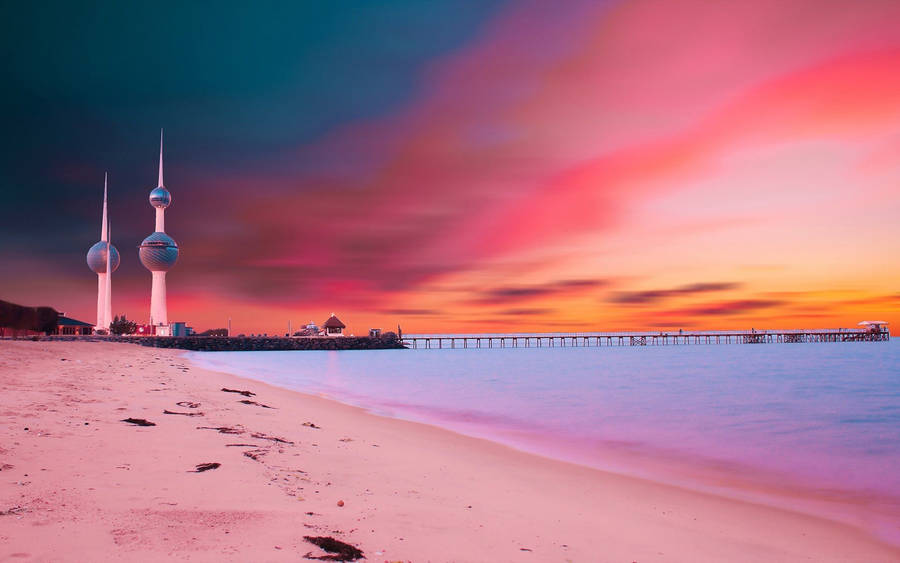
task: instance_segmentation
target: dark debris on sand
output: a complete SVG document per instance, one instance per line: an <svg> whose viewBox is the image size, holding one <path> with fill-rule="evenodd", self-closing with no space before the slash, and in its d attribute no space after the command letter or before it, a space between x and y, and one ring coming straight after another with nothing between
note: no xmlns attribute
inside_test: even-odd
<svg viewBox="0 0 900 563"><path fill-rule="evenodd" d="M243 404L250 405L254 405L265 408L272 409L273 407L254 401L245 399L245 400L238 401Z"/></svg>
<svg viewBox="0 0 900 563"><path fill-rule="evenodd" d="M243 455L255 461L259 461L261 457L267 454L268 452L267 450L260 448L243 452Z"/></svg>
<svg viewBox="0 0 900 563"><path fill-rule="evenodd" d="M304 557L308 559L312 559L330 561L355 561L364 557L363 552L354 546L333 538L324 536L318 537L304 536L305 540L317 546L323 550L329 553L329 555L319 556L313 556L311 552L307 553Z"/></svg>
<svg viewBox="0 0 900 563"><path fill-rule="evenodd" d="M126 418L121 421L139 426L155 426L156 424L147 420L138 418Z"/></svg>
<svg viewBox="0 0 900 563"><path fill-rule="evenodd" d="M224 387L220 390L224 392L236 393L247 397L254 396L255 396L255 393L245 390L241 390L225 388Z"/></svg>
<svg viewBox="0 0 900 563"><path fill-rule="evenodd" d="M196 469L192 472L197 472L197 473L215 469L221 466L221 464L217 462L210 462L208 463L203 463L196 465Z"/></svg>
<svg viewBox="0 0 900 563"><path fill-rule="evenodd" d="M294 445L294 442L277 437L264 434L264 433L255 432L250 435L254 438L269 440L279 443Z"/></svg>
<svg viewBox="0 0 900 563"><path fill-rule="evenodd" d="M28 509L22 507L18 505L8 509L4 511L0 511L0 516L11 515L16 515L28 512Z"/></svg>
<svg viewBox="0 0 900 563"><path fill-rule="evenodd" d="M204 416L204 412L184 412L170 411L166 409L162 413L169 415L180 415L192 417L195 416Z"/></svg>
<svg viewBox="0 0 900 563"><path fill-rule="evenodd" d="M215 430L221 433L226 434L238 435L243 434L243 430L237 429L236 428L221 426L223 427L212 427L200 426L196 429L208 429Z"/></svg>

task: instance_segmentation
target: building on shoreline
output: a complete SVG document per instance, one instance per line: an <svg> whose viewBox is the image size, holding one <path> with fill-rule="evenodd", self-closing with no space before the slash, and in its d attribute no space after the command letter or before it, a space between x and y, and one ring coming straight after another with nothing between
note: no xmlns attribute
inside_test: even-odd
<svg viewBox="0 0 900 563"><path fill-rule="evenodd" d="M171 325L171 336L178 337L184 337L191 336L195 334L194 327L188 326L186 322L172 322Z"/></svg>
<svg viewBox="0 0 900 563"><path fill-rule="evenodd" d="M330 317L323 323L322 327L324 332L324 336L333 337L344 337L343 330L347 326L338 319L333 312Z"/></svg>
<svg viewBox="0 0 900 563"><path fill-rule="evenodd" d="M62 315L59 315L57 322L57 329L56 334L61 335L73 335L86 336L91 335L94 331L94 327L89 323L70 318Z"/></svg>
<svg viewBox="0 0 900 563"><path fill-rule="evenodd" d="M320 335L320 330L313 320L306 325L300 330L295 332L290 336L297 337L315 337Z"/></svg>
<svg viewBox="0 0 900 563"><path fill-rule="evenodd" d="M875 320L877 321L862 321L857 324L862 327L866 330L871 333L880 333L888 331L888 321Z"/></svg>

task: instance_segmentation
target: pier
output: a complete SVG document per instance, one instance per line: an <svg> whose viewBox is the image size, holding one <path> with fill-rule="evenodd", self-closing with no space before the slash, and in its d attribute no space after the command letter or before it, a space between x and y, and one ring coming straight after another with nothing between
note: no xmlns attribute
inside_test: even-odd
<svg viewBox="0 0 900 563"><path fill-rule="evenodd" d="M421 334L403 335L402 342L406 347L415 349L498 348L584 347L623 346L677 346L682 345L805 343L883 341L891 340L887 327L879 327L878 330L848 328L822 329L721 331L637 332L533 333L443 334Z"/></svg>

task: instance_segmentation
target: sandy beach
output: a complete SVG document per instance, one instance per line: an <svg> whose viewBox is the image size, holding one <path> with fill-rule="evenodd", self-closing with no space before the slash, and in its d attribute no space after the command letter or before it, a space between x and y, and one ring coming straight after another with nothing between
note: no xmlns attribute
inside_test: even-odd
<svg viewBox="0 0 900 563"><path fill-rule="evenodd" d="M283 561L328 555L303 537L331 537L356 547L371 561L900 561L900 551L851 526L798 513L724 498L547 459L425 425L374 416L359 409L192 366L179 352L114 343L1 341L0 356L0 561ZM123 419L149 420L154 426L138 426ZM202 472L201 464L220 464Z"/></svg>

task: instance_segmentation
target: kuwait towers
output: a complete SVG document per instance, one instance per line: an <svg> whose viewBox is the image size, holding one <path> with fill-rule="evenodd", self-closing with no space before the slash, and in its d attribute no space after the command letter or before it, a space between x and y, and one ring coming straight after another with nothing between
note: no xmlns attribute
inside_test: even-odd
<svg viewBox="0 0 900 563"><path fill-rule="evenodd" d="M139 255L142 263L152 274L151 304L150 319L157 335L169 336L169 330L166 301L166 272L176 263L179 253L178 246L174 240L165 233L164 218L164 212L171 202L171 195L164 185L163 174L163 135L161 129L158 186L150 192L149 201L151 206L155 208L156 218L155 232L144 239L139 248Z"/></svg>
<svg viewBox="0 0 900 563"><path fill-rule="evenodd" d="M108 330L112 320L111 305L111 273L118 268L120 261L119 253L115 247L111 245L109 227L107 205L107 176L104 177L104 193L102 213L101 240L92 246L87 253L87 263L91 270L98 274L97 323L94 330Z"/></svg>

